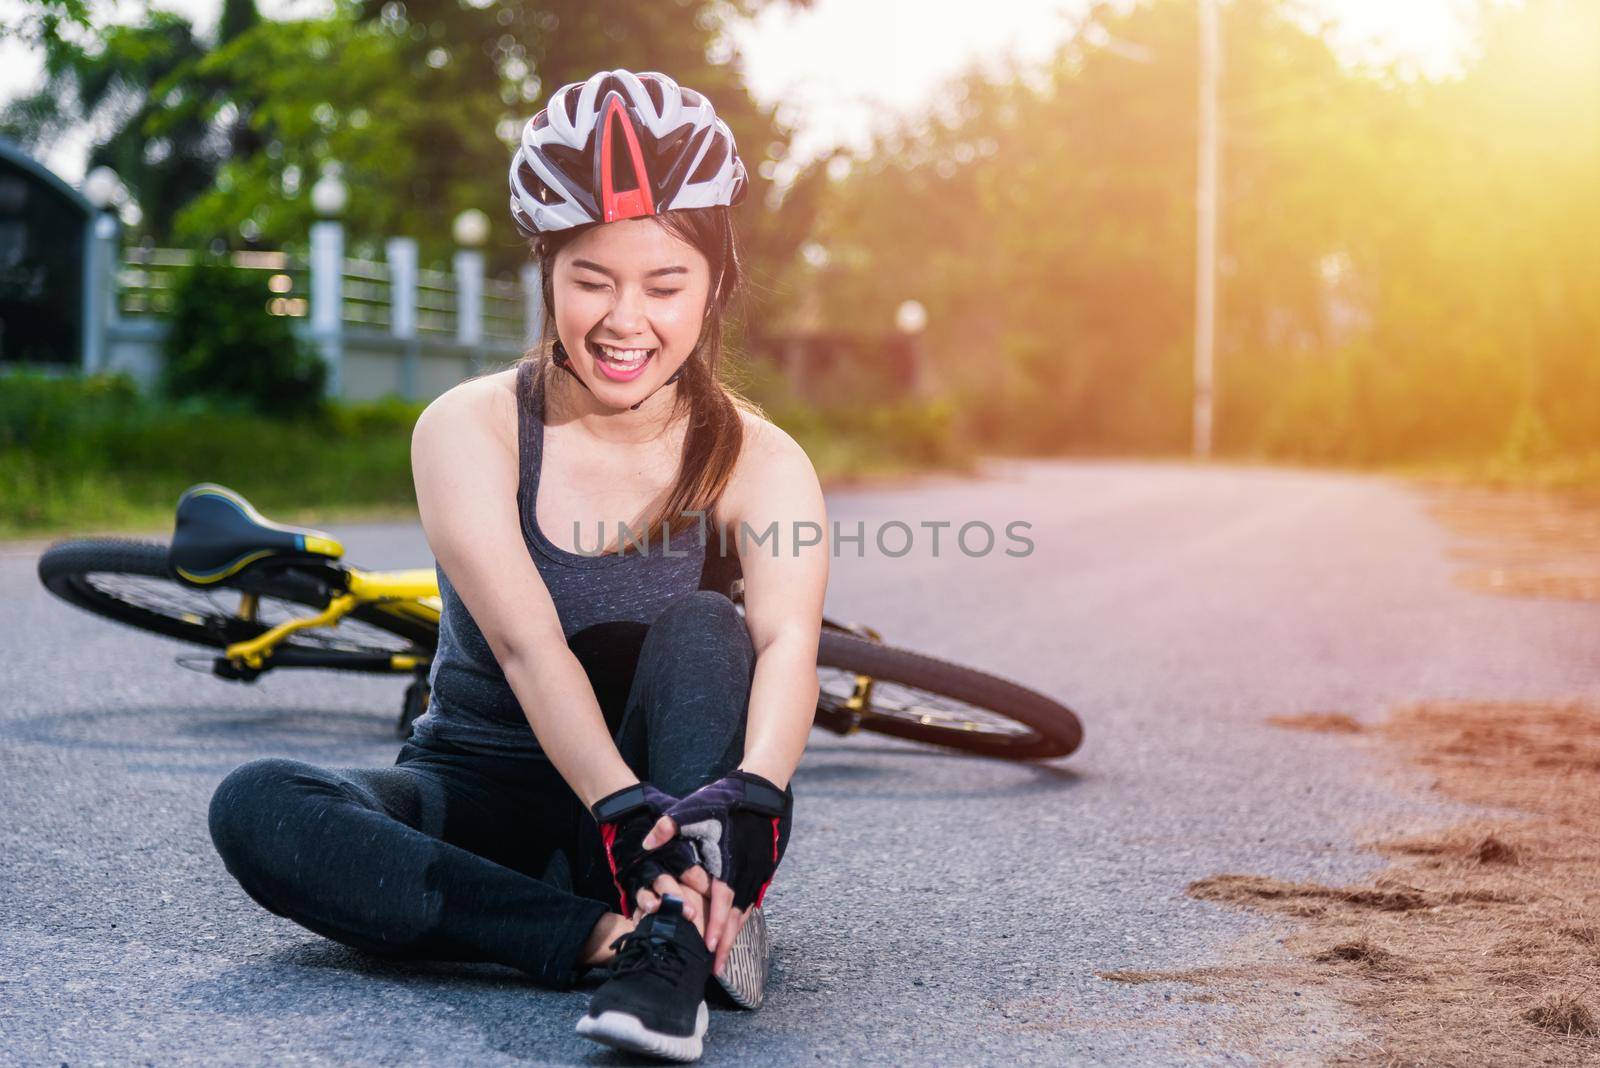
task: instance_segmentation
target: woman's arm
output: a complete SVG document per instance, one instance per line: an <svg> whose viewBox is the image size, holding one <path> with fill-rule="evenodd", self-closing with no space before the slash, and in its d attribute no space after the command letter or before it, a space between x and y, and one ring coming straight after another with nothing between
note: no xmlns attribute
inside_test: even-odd
<svg viewBox="0 0 1600 1068"><path fill-rule="evenodd" d="M815 717L819 692L817 657L831 548L824 498L812 463L792 437L759 419L746 421L749 442L719 506L717 519L726 526L729 545L738 547L744 578L745 617L757 658L748 705L744 755L739 767L786 789L801 758ZM705 929L707 946L714 951L714 969L720 973L747 914L733 907L734 890L720 879L710 886L709 915ZM678 832L672 818L664 815L644 841L645 848L661 845Z"/></svg>
<svg viewBox="0 0 1600 1068"><path fill-rule="evenodd" d="M457 386L432 402L419 418L412 437L412 465L421 522L430 547L489 644L542 749L585 805L638 781L617 751L585 671L566 643L554 604L528 553L516 507L519 472L515 432L515 396L492 379L475 379Z"/></svg>
<svg viewBox="0 0 1600 1068"><path fill-rule="evenodd" d="M739 547L744 579L745 616L757 657L748 710L744 757L739 766L786 788L803 754L815 717L819 693L817 657L825 592L829 573L830 543L824 498L813 466L802 448L785 432L764 422L751 421L757 429L749 464L731 485L724 521L730 524L728 539ZM778 536L756 543L775 524Z"/></svg>

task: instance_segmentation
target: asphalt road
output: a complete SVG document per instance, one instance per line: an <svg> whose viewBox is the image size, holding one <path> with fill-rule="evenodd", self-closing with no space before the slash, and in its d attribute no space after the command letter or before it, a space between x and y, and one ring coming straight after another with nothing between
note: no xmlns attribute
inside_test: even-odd
<svg viewBox="0 0 1600 1068"><path fill-rule="evenodd" d="M864 557L834 560L829 615L873 624L892 642L989 669L1058 696L1082 712L1088 742L1072 759L1017 767L874 738L816 735L798 774L795 838L767 902L778 945L773 990L760 1013L714 1012L703 1064L1159 1064L1251 1060L1227 1034L1231 1010L1166 985L1122 985L1095 978L1100 969L1187 967L1222 961L1242 936L1273 950L1267 922L1183 896L1188 881L1231 870L1342 882L1375 870L1375 859L1349 844L1361 833L1424 813L1417 794L1389 787L1339 740L1278 731L1262 722L1270 714L1337 710L1371 720L1406 699L1600 696L1600 605L1496 598L1453 586L1449 536L1402 483L1342 475L1172 464L1000 462L982 478L830 494L830 518L870 532ZM392 764L401 682L319 672L270 676L251 689L177 668L178 644L99 621L52 598L36 582L37 544L0 548L0 1064L628 1063L573 1034L586 994L543 992L513 971L487 965L395 964L354 953L257 908L227 875L209 843L204 813L213 787L234 765L260 755L284 755L331 765ZM887 559L870 542L877 523L1028 521L1032 555L965 557L948 543ZM1314 1061L1352 1026L1333 1006L1298 998L1274 1008L1279 1021L1257 1058ZM414 525L339 526L351 561L365 567L429 566L432 558Z"/></svg>

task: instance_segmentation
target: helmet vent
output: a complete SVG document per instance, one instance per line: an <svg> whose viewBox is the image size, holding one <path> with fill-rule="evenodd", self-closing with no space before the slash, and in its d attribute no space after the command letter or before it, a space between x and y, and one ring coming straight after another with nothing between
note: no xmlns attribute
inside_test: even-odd
<svg viewBox="0 0 1600 1068"><path fill-rule="evenodd" d="M659 79L654 77L643 77L641 79L652 102L658 114L665 108L665 95Z"/></svg>
<svg viewBox="0 0 1600 1068"><path fill-rule="evenodd" d="M559 199L554 193L542 180L527 162L522 162L518 170L518 177L524 188L543 204L556 203Z"/></svg>
<svg viewBox="0 0 1600 1068"><path fill-rule="evenodd" d="M728 157L728 140L720 134L715 134L704 157L687 181L692 184L708 181L714 178Z"/></svg>
<svg viewBox="0 0 1600 1068"><path fill-rule="evenodd" d="M612 188L618 192L637 190L642 184L635 170L627 136L619 128L608 131L611 168ZM621 111L611 111L608 116L608 124L618 127L626 121Z"/></svg>

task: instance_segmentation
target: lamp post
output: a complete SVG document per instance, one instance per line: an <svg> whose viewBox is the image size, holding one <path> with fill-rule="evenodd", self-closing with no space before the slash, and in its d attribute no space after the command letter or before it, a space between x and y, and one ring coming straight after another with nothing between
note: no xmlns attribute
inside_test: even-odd
<svg viewBox="0 0 1600 1068"><path fill-rule="evenodd" d="M1219 120L1218 87L1220 57L1220 35L1216 0L1199 0L1200 37L1196 209L1197 236L1196 249L1193 431L1193 454L1200 459L1208 459L1212 453L1214 430L1214 355L1216 332L1216 276L1217 220L1219 196Z"/></svg>
<svg viewBox="0 0 1600 1068"><path fill-rule="evenodd" d="M926 387L926 378L924 365L923 337L928 321L928 314L924 305L917 300L909 299L902 302L895 311L895 328L906 338L910 361L910 373L909 392L914 396L922 396Z"/></svg>
<svg viewBox="0 0 1600 1068"><path fill-rule="evenodd" d="M310 323L312 336L328 368L326 393L338 397L342 391L342 317L344 238L342 224L337 220L347 206L348 190L341 178L339 165L331 162L324 165L323 172L311 190L312 207L321 218L311 226L311 296Z"/></svg>
<svg viewBox="0 0 1600 1068"><path fill-rule="evenodd" d="M108 332L116 314L116 295L115 278L120 245L121 226L114 209L124 192L119 178L112 168L100 166L90 171L83 182L82 193L94 209L94 216L86 238L85 259L83 374L94 374L104 370L109 362Z"/></svg>

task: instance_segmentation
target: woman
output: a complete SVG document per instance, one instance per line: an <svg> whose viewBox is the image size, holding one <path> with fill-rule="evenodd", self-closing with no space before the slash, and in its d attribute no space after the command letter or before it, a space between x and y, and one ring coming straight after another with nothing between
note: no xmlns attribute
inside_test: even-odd
<svg viewBox="0 0 1600 1068"><path fill-rule="evenodd" d="M613 70L561 88L527 125L511 167L511 212L542 268L546 342L510 370L465 381L435 400L417 421L412 460L422 526L436 558L443 607L431 705L391 768L330 769L278 758L240 766L218 787L209 811L212 836L229 870L258 903L328 937L378 953L509 963L559 990L594 965L610 968L578 1030L607 1044L688 1061L699 1056L707 1019L703 995L712 974L738 1005L759 1006L769 953L760 901L786 846L793 799L788 783L804 749L819 693L815 667L828 557L796 528L827 529L822 494L804 451L718 382L723 315L741 282L731 211L747 183L731 134L703 97L659 74ZM727 594L742 576L745 612L742 619Z"/></svg>

